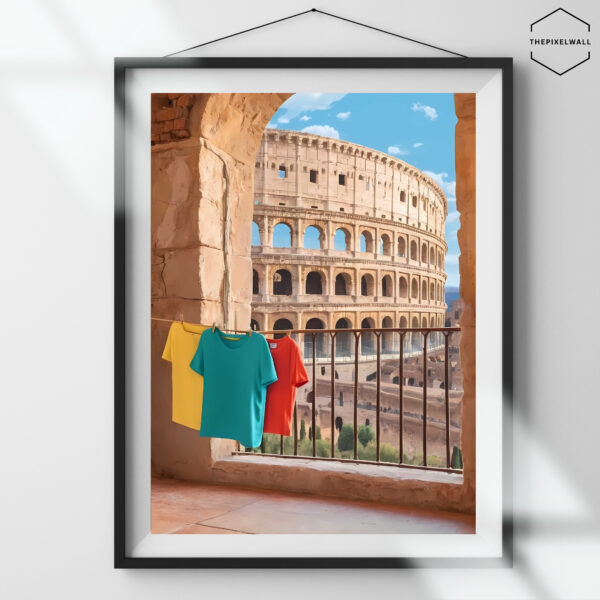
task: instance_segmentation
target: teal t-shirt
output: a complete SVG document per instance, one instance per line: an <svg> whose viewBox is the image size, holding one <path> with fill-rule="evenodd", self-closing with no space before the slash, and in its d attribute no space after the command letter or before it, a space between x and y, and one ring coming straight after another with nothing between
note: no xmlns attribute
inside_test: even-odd
<svg viewBox="0 0 600 600"><path fill-rule="evenodd" d="M277 377L272 357L265 337L258 333L237 335L225 334L217 328L203 331L196 353L190 364L191 368L204 377L203 402L200 436L225 438L237 440L246 447L255 447L260 445L262 439L267 386L276 381Z"/></svg>

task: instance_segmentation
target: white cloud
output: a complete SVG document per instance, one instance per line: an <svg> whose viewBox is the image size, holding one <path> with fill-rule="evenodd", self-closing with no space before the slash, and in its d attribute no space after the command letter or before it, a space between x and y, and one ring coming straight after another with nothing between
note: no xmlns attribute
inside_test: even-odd
<svg viewBox="0 0 600 600"><path fill-rule="evenodd" d="M455 211L449 211L448 215L446 219L446 224L451 223L456 221L460 218L460 214L459 212L454 210Z"/></svg>
<svg viewBox="0 0 600 600"><path fill-rule="evenodd" d="M328 137L339 139L339 132L335 129L329 125L312 125L306 127L302 129L302 132L305 132Z"/></svg>
<svg viewBox="0 0 600 600"><path fill-rule="evenodd" d="M447 264L458 264L459 255L457 254L447 254L445 258L446 265Z"/></svg>
<svg viewBox="0 0 600 600"><path fill-rule="evenodd" d="M300 119L302 121L307 121L311 120L311 117L307 115L303 115Z"/></svg>
<svg viewBox="0 0 600 600"><path fill-rule="evenodd" d="M278 120L279 123L285 124L289 123L289 119L283 116L281 117L279 117Z"/></svg>
<svg viewBox="0 0 600 600"><path fill-rule="evenodd" d="M435 173L430 171L422 171L427 175L436 181L445 193L447 197L455 198L456 192L456 181L447 181L448 173L444 172L439 173Z"/></svg>
<svg viewBox="0 0 600 600"><path fill-rule="evenodd" d="M388 146L387 153L399 156L406 155L410 154L410 152L404 149L397 145Z"/></svg>
<svg viewBox="0 0 600 600"><path fill-rule="evenodd" d="M433 107L426 105L424 105L419 102L415 102L412 106L412 110L416 112L423 112L426 118L433 120L437 119L438 115L437 110Z"/></svg>
<svg viewBox="0 0 600 600"><path fill-rule="evenodd" d="M336 115L336 117L342 120L346 120L351 114L351 112L349 111L347 112L341 112Z"/></svg>
<svg viewBox="0 0 600 600"><path fill-rule="evenodd" d="M266 128L275 129L277 129L278 126L277 123L275 123L269 122Z"/></svg>
<svg viewBox="0 0 600 600"><path fill-rule="evenodd" d="M290 120L305 112L330 109L333 104L343 98L347 94L319 93L302 94L293 95L281 105L280 109L285 111L281 116Z"/></svg>
<svg viewBox="0 0 600 600"><path fill-rule="evenodd" d="M413 144L413 148L417 148L422 146L425 144L421 142L417 142Z"/></svg>

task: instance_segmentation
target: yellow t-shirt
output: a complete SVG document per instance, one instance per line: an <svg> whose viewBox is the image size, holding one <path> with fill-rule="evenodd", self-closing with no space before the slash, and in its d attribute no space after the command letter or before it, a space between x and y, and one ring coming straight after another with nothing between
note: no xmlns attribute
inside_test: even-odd
<svg viewBox="0 0 600 600"><path fill-rule="evenodd" d="M178 322L173 322L170 328L162 358L172 363L172 421L199 431L201 424L203 385L203 377L190 368L190 363L195 354L203 331L208 328L204 326Z"/></svg>

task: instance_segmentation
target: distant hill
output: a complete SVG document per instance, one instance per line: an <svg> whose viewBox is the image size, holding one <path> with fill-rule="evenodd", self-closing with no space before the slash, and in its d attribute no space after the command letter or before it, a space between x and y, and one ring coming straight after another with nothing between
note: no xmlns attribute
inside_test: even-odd
<svg viewBox="0 0 600 600"><path fill-rule="evenodd" d="M445 287L445 301L449 309L453 302L459 298L459 289L456 287Z"/></svg>

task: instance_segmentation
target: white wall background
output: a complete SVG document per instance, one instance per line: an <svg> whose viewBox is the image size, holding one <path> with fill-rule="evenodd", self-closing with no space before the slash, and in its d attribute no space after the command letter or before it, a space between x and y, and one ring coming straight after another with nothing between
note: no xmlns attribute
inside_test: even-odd
<svg viewBox="0 0 600 600"><path fill-rule="evenodd" d="M529 61L529 24L558 6L555 2L506 0L502 2L377 0L364 4L322 0L315 6L473 56L513 56L515 60L515 340L514 507L517 525L514 567L503 569L318 572L288 571L245 571L232 575L222 571L116 571L112 569L112 343L113 56L158 56L311 7L312 3L152 1L128 0L95 2L25 0L2 4L0 27L0 92L2 185L0 299L2 326L0 394L0 595L5 598L178 598L219 597L304 598L308 595L364 599L375 591L391 598L598 598L596 571L600 549L598 447L595 440L600 429L598 296L598 236L597 141L600 137L598 57L561 78ZM205 49L204 55L436 55L440 53L310 14L299 19ZM600 2L570 0L563 6L592 24L592 37L600 22Z"/></svg>

